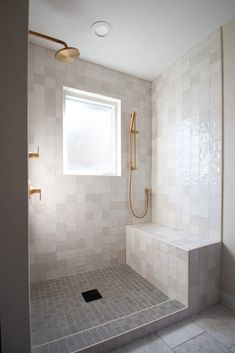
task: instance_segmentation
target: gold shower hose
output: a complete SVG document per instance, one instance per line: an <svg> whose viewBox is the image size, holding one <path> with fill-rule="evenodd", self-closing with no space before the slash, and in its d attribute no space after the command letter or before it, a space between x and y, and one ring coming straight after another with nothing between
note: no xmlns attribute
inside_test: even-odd
<svg viewBox="0 0 235 353"><path fill-rule="evenodd" d="M146 188L145 189L145 208L143 214L139 215L136 214L133 209L132 202L132 172L137 169L136 162L136 134L138 134L138 132L136 129L136 115L137 115L135 111L133 111L131 115L131 121L129 131L130 154L130 160L128 190L128 202L130 211L133 215L135 217L140 219L145 217L148 211L149 205L149 197L150 189Z"/></svg>

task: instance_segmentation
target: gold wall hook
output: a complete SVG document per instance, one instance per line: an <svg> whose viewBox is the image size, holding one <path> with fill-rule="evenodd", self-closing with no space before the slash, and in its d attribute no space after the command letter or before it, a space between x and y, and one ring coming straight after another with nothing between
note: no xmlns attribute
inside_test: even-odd
<svg viewBox="0 0 235 353"><path fill-rule="evenodd" d="M37 152L28 152L28 158L39 158L40 155L39 150L39 145L37 148Z"/></svg>

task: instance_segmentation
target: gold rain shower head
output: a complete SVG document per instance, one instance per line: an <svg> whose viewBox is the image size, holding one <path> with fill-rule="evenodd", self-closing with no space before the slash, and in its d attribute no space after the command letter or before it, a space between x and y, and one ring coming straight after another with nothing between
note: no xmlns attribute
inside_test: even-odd
<svg viewBox="0 0 235 353"><path fill-rule="evenodd" d="M71 63L72 62L79 58L80 54L80 53L78 49L73 47L68 47L68 46L66 47L61 49L56 52L55 55L56 60L60 61L61 62Z"/></svg>
<svg viewBox="0 0 235 353"><path fill-rule="evenodd" d="M63 41L59 39L37 32L30 30L29 29L29 34L48 40L54 42L58 43L64 46L65 47L61 49L56 52L55 55L56 60L60 61L61 62L69 63L73 62L80 57L80 50L74 47L69 47L66 42Z"/></svg>

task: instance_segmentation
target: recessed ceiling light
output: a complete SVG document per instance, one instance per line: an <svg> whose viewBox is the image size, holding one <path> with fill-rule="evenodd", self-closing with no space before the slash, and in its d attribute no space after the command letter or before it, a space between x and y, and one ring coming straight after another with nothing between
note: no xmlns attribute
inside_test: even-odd
<svg viewBox="0 0 235 353"><path fill-rule="evenodd" d="M95 21L91 26L91 28L95 35L99 37L104 37L108 35L112 29L111 25L108 23L104 21Z"/></svg>

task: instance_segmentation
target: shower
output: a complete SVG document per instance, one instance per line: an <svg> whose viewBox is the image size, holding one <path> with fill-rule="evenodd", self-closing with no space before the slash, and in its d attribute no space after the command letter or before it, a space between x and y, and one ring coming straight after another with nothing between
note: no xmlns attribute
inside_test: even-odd
<svg viewBox="0 0 235 353"><path fill-rule="evenodd" d="M151 191L149 188L145 188L145 206L144 211L141 215L137 215L133 209L132 200L132 175L133 171L137 170L136 159L136 136L139 132L136 129L136 118L137 114L134 110L131 115L131 120L129 130L129 134L130 154L130 160L129 173L128 194L128 198L129 208L134 217L139 218L139 219L144 218L147 214L149 206L149 195Z"/></svg>
<svg viewBox="0 0 235 353"><path fill-rule="evenodd" d="M80 57L80 50L74 47L69 47L66 42L63 41L59 39L37 32L30 30L29 29L29 34L57 43L58 43L64 46L65 47L61 49L56 52L55 55L56 60L60 61L61 62L69 63L73 62Z"/></svg>

